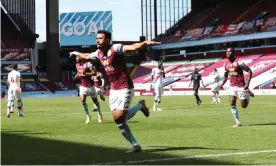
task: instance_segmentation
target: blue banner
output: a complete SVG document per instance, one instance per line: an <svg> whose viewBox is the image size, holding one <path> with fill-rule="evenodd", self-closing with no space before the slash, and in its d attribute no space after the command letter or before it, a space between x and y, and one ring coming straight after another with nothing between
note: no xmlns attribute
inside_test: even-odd
<svg viewBox="0 0 276 166"><path fill-rule="evenodd" d="M83 12L65 13L61 13L59 22L60 28L60 46L71 46L92 45L96 45L96 34L98 30L107 30L111 32L112 32L112 12L110 11L96 11L94 12Z"/></svg>

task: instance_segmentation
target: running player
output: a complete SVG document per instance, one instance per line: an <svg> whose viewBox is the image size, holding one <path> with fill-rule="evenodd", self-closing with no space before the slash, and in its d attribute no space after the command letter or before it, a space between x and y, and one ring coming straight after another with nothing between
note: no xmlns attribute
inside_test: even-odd
<svg viewBox="0 0 276 166"><path fill-rule="evenodd" d="M233 117L236 122L236 123L233 127L242 127L241 123L239 119L238 111L236 107L236 101L238 97L240 100L241 106L242 108L246 108L249 104L250 96L247 91L252 77L252 72L250 68L244 63L239 60L239 59L235 57L234 50L234 48L230 47L226 49L226 55L228 59L228 60L225 65L225 70L224 79L220 87L223 88L223 86L226 82L229 76L230 85L229 92L231 110ZM249 76L249 77L246 83L245 81L243 71L244 71L248 72Z"/></svg>
<svg viewBox="0 0 276 166"><path fill-rule="evenodd" d="M76 64L77 74L75 75L75 79L80 79L79 93L82 105L87 117L86 120L86 124L88 124L89 123L91 118L86 101L87 96L91 96L93 103L96 105L98 113L98 122L101 123L103 119L100 109L100 105L97 99L97 97L96 92L94 87L93 82L91 79L91 76L96 74L95 70L92 70L92 64L86 60L81 59L78 57L76 57Z"/></svg>
<svg viewBox="0 0 276 166"><path fill-rule="evenodd" d="M103 77L102 73L97 71L97 74L94 76L92 76L92 80L94 81L94 85L96 90L97 95L99 95L101 99L101 100L105 101L104 92L104 87L103 87L105 83L104 77Z"/></svg>
<svg viewBox="0 0 276 166"><path fill-rule="evenodd" d="M132 144L133 148L126 153L134 152L138 152L142 150L140 146L131 132L126 122L133 117L140 109L147 118L150 112L145 103L145 100L140 100L133 108L129 108L134 95L134 86L132 81L127 71L126 64L124 58L124 53L129 52L135 51L145 46L160 44L162 44L158 42L146 41L140 43L136 43L132 45L110 44L111 38L111 33L105 30L101 30L97 32L97 36L96 41L98 49L94 52L90 53L86 53L73 52L69 53L70 56L75 55L81 58L86 59L98 59L106 72L108 78L110 83L110 92L109 101L110 109L112 112L114 120L121 133L125 138L128 141Z"/></svg>

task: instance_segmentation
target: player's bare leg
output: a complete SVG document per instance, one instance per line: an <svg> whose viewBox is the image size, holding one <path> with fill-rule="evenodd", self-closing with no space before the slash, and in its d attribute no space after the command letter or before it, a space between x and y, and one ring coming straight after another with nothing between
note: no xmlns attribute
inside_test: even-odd
<svg viewBox="0 0 276 166"><path fill-rule="evenodd" d="M100 104L97 98L98 97L94 97L94 99L91 95L91 98L94 104L94 108L95 108L93 111L96 109L96 110L98 113L98 123L102 123L103 119L102 112L101 114Z"/></svg>
<svg viewBox="0 0 276 166"><path fill-rule="evenodd" d="M86 101L86 99L87 95L83 94L81 94L80 97L83 108L86 114L86 118L87 116L86 120L86 124L88 124L90 121L91 117L89 113L88 107Z"/></svg>
<svg viewBox="0 0 276 166"><path fill-rule="evenodd" d="M240 95L241 96L243 97L240 99L240 103L242 108L247 108L249 104L250 100L250 96L252 96L247 92L249 91L245 90L241 92Z"/></svg>
<svg viewBox="0 0 276 166"><path fill-rule="evenodd" d="M194 95L196 98L196 106L199 106L202 102L198 95L198 93L199 92L195 91Z"/></svg>
<svg viewBox="0 0 276 166"><path fill-rule="evenodd" d="M24 116L22 106L23 108L23 104L22 100L17 100L18 106L18 116L23 117Z"/></svg>
<svg viewBox="0 0 276 166"><path fill-rule="evenodd" d="M217 102L220 103L221 102L220 98L219 91L216 91Z"/></svg>
<svg viewBox="0 0 276 166"><path fill-rule="evenodd" d="M10 113L13 113L14 105L14 101L12 100L8 100L7 107L7 117L10 117Z"/></svg>
<svg viewBox="0 0 276 166"><path fill-rule="evenodd" d="M100 99L103 101L105 101L105 99L104 95L100 95Z"/></svg>
<svg viewBox="0 0 276 166"><path fill-rule="evenodd" d="M229 97L231 108L231 112L234 119L236 123L234 126L231 127L241 127L241 123L239 119L238 111L236 107L236 103L237 97L235 96L231 96Z"/></svg>
<svg viewBox="0 0 276 166"><path fill-rule="evenodd" d="M99 95L101 100L104 101L105 101L104 92L104 88L100 88L99 93L98 91L98 95Z"/></svg>
<svg viewBox="0 0 276 166"><path fill-rule="evenodd" d="M114 120L117 125L117 126L120 130L121 134L125 137L125 139L131 143L133 147L130 151L127 151L127 153L132 152L137 152L141 151L141 147L138 143L135 138L132 134L130 129L126 122L126 118L128 111L126 110L118 110L116 109L112 111L113 116Z"/></svg>
<svg viewBox="0 0 276 166"><path fill-rule="evenodd" d="M244 100L240 100L241 107L243 108L247 108L248 104L249 104L249 100L247 99L242 99Z"/></svg>
<svg viewBox="0 0 276 166"><path fill-rule="evenodd" d="M212 103L217 103L218 101L216 99L216 92L214 91L211 92L213 93L212 98L213 99Z"/></svg>
<svg viewBox="0 0 276 166"><path fill-rule="evenodd" d="M147 118L149 115L149 110L145 103L145 100L140 100L137 105L136 105L128 110L120 110L116 109L112 111L113 117L115 122L120 130L121 134L125 137L126 140L132 144L133 148L125 153L138 152L139 152L142 150L140 145L138 143L135 138L132 134L131 131L126 122L130 119L133 118L136 113L137 113L140 109Z"/></svg>
<svg viewBox="0 0 276 166"><path fill-rule="evenodd" d="M162 111L162 109L160 108L158 108L158 106L161 102L161 94L157 93L155 96L154 104L153 107L153 111Z"/></svg>

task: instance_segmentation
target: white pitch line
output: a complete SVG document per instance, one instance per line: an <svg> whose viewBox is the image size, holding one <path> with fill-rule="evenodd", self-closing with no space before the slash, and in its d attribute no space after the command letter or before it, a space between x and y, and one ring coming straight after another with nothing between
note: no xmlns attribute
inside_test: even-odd
<svg viewBox="0 0 276 166"><path fill-rule="evenodd" d="M204 158L221 157L226 156L243 155L257 154L264 153L272 153L276 152L276 148L275 150L271 150L253 151L243 152L229 153L219 154L201 155L194 156L182 157L166 158L154 159L140 160L132 161L128 161L124 162L120 161L119 162L101 163L95 165L106 165L123 164L129 164L142 163L151 162L166 161L181 160L197 158Z"/></svg>

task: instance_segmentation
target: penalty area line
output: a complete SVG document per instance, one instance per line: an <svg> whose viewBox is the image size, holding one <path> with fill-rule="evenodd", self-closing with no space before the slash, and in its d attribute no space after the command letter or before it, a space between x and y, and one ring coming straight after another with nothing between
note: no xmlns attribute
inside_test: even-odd
<svg viewBox="0 0 276 166"><path fill-rule="evenodd" d="M230 153L216 154L198 155L194 156L180 157L164 158L154 159L138 160L128 161L122 162L124 161L115 162L103 163L95 164L98 165L106 165L123 164L133 164L137 163L156 162L179 160L191 159L196 158L209 158L220 157L227 156L244 155L256 154L265 153L276 153L276 149L274 150L267 150L257 151L239 152Z"/></svg>

